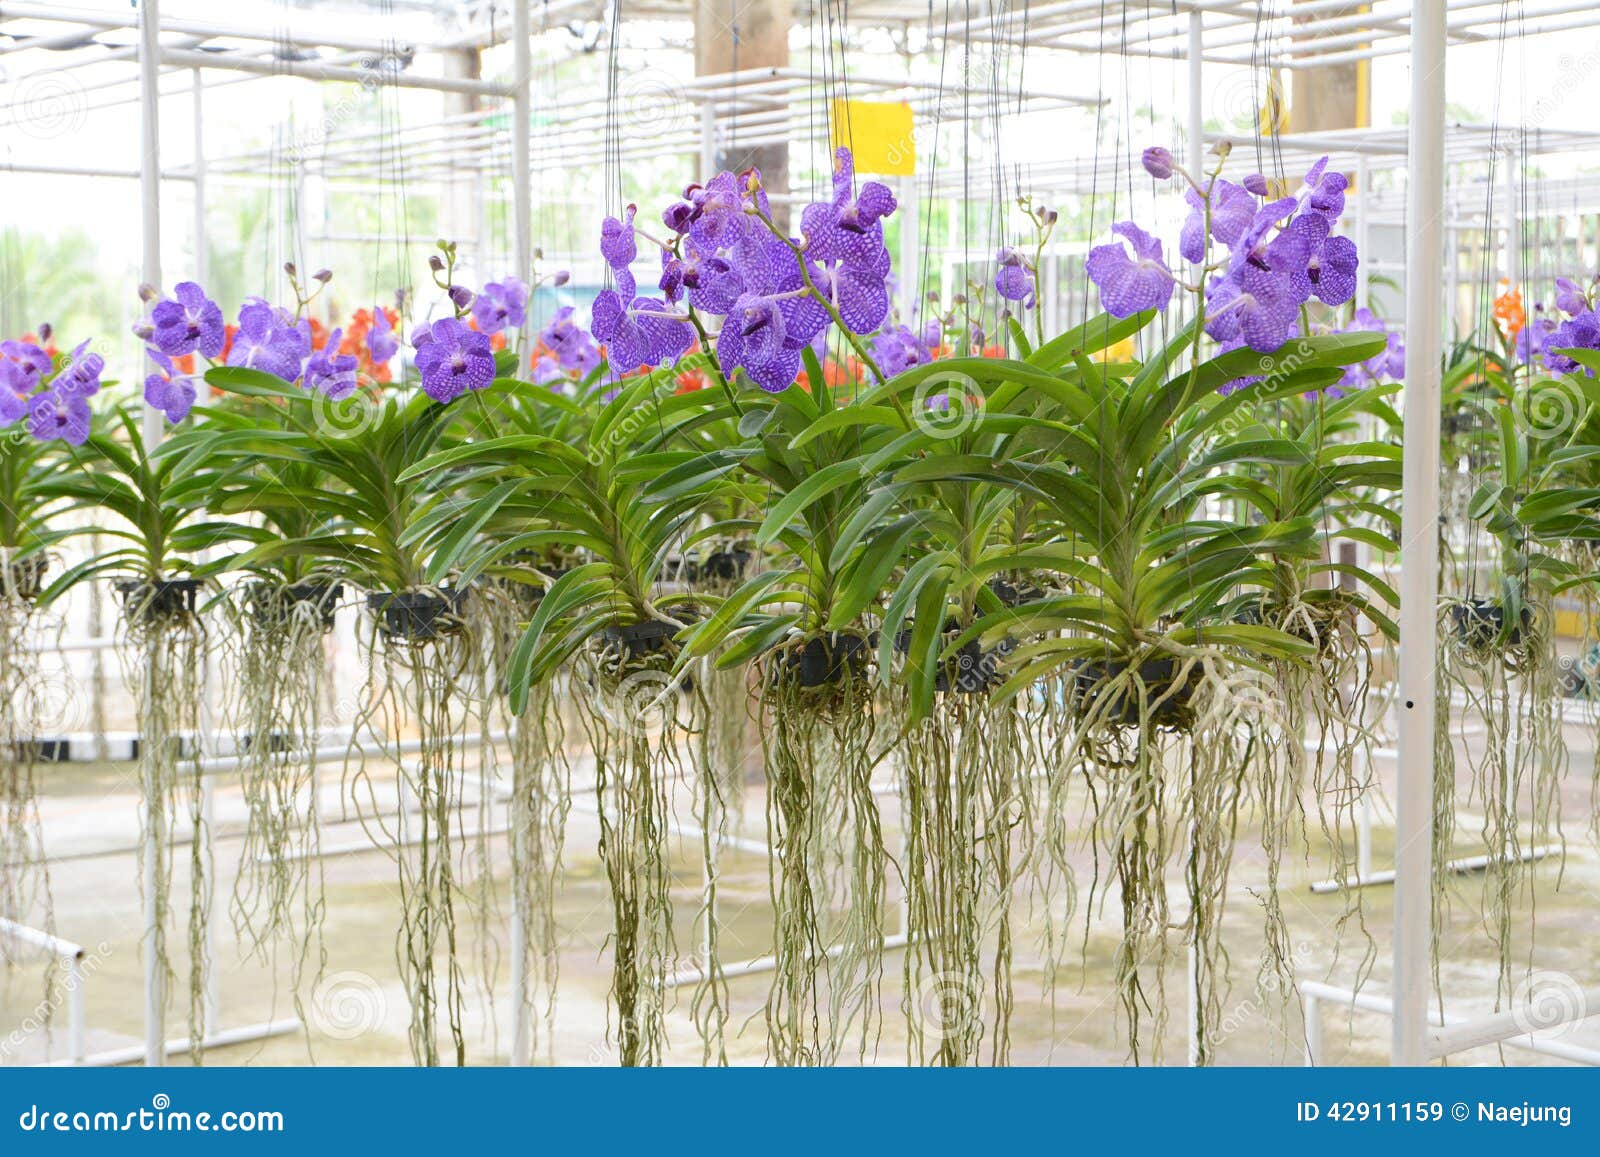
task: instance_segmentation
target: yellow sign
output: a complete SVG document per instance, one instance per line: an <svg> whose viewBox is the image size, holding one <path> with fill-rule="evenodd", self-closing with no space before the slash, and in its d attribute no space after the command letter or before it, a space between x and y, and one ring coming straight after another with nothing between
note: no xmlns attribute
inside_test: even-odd
<svg viewBox="0 0 1600 1157"><path fill-rule="evenodd" d="M861 172L881 175L906 176L915 174L914 114L906 103L837 99L832 102L831 139L834 148L849 147L854 155L856 169Z"/></svg>

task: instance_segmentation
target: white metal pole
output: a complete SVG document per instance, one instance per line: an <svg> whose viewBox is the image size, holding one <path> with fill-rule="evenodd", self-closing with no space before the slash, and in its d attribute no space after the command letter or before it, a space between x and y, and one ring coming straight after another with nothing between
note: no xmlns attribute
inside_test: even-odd
<svg viewBox="0 0 1600 1157"><path fill-rule="evenodd" d="M1398 760L1397 764L1392 1065L1420 1065L1426 1060L1432 917L1432 843L1435 664L1437 648L1435 617L1439 560L1437 546L1442 336L1438 272L1442 263L1445 82L1445 0L1417 0L1412 21L1406 305L1407 378L1404 390L1405 441L1401 536Z"/></svg>
<svg viewBox="0 0 1600 1157"><path fill-rule="evenodd" d="M901 304L905 314L901 319L902 324L920 329L924 314L920 278L920 207L915 175L908 175L901 180L897 214L899 218L900 246L898 281L901 291Z"/></svg>
<svg viewBox="0 0 1600 1157"><path fill-rule="evenodd" d="M1361 155L1357 160L1354 237L1360 259L1357 270L1357 283L1355 304L1358 309L1370 308L1370 269L1368 260L1370 236L1371 170L1367 156Z"/></svg>
<svg viewBox="0 0 1600 1157"><path fill-rule="evenodd" d="M1203 16L1199 7L1190 11L1188 30L1188 153L1191 176L1198 182L1204 168L1203 113Z"/></svg>
<svg viewBox="0 0 1600 1157"><path fill-rule="evenodd" d="M513 222L514 258L518 277L532 278L530 137L531 129L531 83L530 18L528 0L514 0L512 7L513 24L512 135ZM531 326L525 322L519 335L518 350L520 368L526 364L529 355Z"/></svg>
<svg viewBox="0 0 1600 1157"><path fill-rule="evenodd" d="M1521 264L1521 224L1517 199L1519 190L1516 147L1512 145L1506 148L1504 157L1505 241L1504 258L1509 293L1518 290L1523 278Z"/></svg>
<svg viewBox="0 0 1600 1157"><path fill-rule="evenodd" d="M209 277L209 249L206 219L207 214L206 161L204 141L203 79L201 70L197 68L192 71L193 151L192 167L194 218L194 275L197 282L205 286Z"/></svg>
<svg viewBox="0 0 1600 1157"><path fill-rule="evenodd" d="M717 170L716 127L714 102L708 99L703 101L700 108L699 161L699 171L694 180L702 183L710 180Z"/></svg>
<svg viewBox="0 0 1600 1157"><path fill-rule="evenodd" d="M159 0L142 0L139 11L139 65L141 124L141 174L142 276L146 285L161 286L159 105L160 47ZM165 1065L165 1023L166 983L157 943L162 931L157 925L159 909L157 890L162 853L162 833L147 813L142 848L144 930L143 953L145 1000L144 1061L150 1067ZM140 712L145 725L141 753L146 808L156 789L150 774L150 711ZM142 418L142 432L147 451L161 439L163 416L155 407L145 406ZM145 696L157 694L153 670L148 673Z"/></svg>

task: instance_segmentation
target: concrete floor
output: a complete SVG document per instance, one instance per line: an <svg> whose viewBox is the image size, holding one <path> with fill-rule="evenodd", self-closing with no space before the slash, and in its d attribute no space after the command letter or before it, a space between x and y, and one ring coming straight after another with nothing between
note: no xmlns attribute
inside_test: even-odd
<svg viewBox="0 0 1600 1157"><path fill-rule="evenodd" d="M91 1051L138 1043L143 1005L137 860L137 778L132 765L90 765L46 768L43 809L50 849L56 930L90 949L92 968L84 990ZM306 995L307 1031L208 1052L211 1064L407 1064L406 1007L394 959L399 903L392 862L379 851L326 859L326 962L322 987ZM1071 951L1047 1001L1037 913L1018 940L1011 1057L1016 1064L1124 1064L1110 977L1119 916L1114 895L1098 912L1074 916L1083 956ZM551 1054L559 1064L613 1064L607 1031L609 897L596 851L595 819L574 811L567 834L564 883L558 899L561 977ZM1517 950L1537 968L1570 975L1580 987L1594 987L1600 928L1600 865L1588 829L1594 724L1568 726L1573 765L1562 794L1569 846L1564 865L1550 859L1533 871L1537 936L1524 934ZM1266 873L1255 830L1241 831L1224 934L1231 961L1216 1054L1222 1064L1298 1064L1303 1046L1298 1005L1259 993L1255 983L1262 941L1257 890ZM1325 849L1315 847L1285 864L1282 891L1302 977L1351 983L1370 947L1376 954L1366 986L1374 993L1387 992L1391 889L1366 888L1354 919L1343 895L1313 896L1306 885L1326 871ZM216 914L222 1028L295 1015L287 964L244 960L227 912L241 846L243 807L236 783L222 782L217 795L219 895ZM506 846L504 836L492 839L497 871L490 906L461 914L467 975L468 1057L473 1064L504 1063L508 1051ZM1494 954L1478 914L1481 875L1459 879L1443 939L1441 973L1450 1013L1469 1015L1492 1011L1495 983ZM728 961L769 951L770 910L765 861L754 854L724 852L722 949ZM64 1012L50 1030L4 1036L42 1009L46 964L36 956L0 972L0 1064L62 1057L66 1047ZM1325 1063L1382 1064L1387 1058L1388 1021L1378 1015L1325 1012ZM767 1054L761 1011L769 976L733 979L730 1060L760 1064ZM697 840L684 840L674 867L678 943L686 959L699 939L692 923L701 898ZM884 1032L871 1062L903 1064L905 1034L900 1010L900 952L886 959ZM669 1016L673 1063L699 1064L700 1050L683 990ZM1165 1062L1184 1062L1184 973L1176 960L1168 980L1170 1023ZM1559 1064L1531 1053L1486 1048L1454 1058L1456 1064ZM1600 1016L1552 1034L1565 1041L1600 1048ZM753 787L745 809L747 834L765 839L760 791ZM325 829L324 844L362 839L360 825L346 822ZM1375 863L1385 867L1390 851L1385 816L1376 827ZM178 855L174 906L186 906L188 883ZM1456 855L1474 852L1472 823L1462 823ZM336 810L338 768L324 769L329 801ZM171 1036L184 1033L181 1008L170 1019ZM1182 895L1176 867L1168 883L1174 897ZM1384 762L1379 777L1392 783L1393 766Z"/></svg>

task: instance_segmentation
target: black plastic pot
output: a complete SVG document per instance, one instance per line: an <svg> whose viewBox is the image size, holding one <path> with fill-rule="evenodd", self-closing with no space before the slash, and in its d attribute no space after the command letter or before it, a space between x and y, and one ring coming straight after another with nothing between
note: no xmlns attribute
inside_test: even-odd
<svg viewBox="0 0 1600 1157"><path fill-rule="evenodd" d="M719 548L704 556L669 558L663 569L665 578L689 583L700 582L733 582L743 578L753 555L749 549L741 547Z"/></svg>
<svg viewBox="0 0 1600 1157"><path fill-rule="evenodd" d="M52 561L48 555L39 553L19 562L4 564L9 573L0 576L5 581L0 591L7 594L14 592L19 599L30 601L38 597L44 587L44 577Z"/></svg>
<svg viewBox="0 0 1600 1157"><path fill-rule="evenodd" d="M1001 641L991 648L983 648L975 638L963 644L952 658L943 663L935 678L935 692L944 693L981 694L1002 683L1003 679L999 673L999 665L1015 648L1015 643L1008 639ZM905 655L909 650L913 631L906 629L896 636L895 644L897 652ZM946 623L945 634L953 637L960 630L959 625L953 620Z"/></svg>
<svg viewBox="0 0 1600 1157"><path fill-rule="evenodd" d="M379 628L387 637L412 641L426 641L456 632L461 628L460 610L469 592L463 589L446 589L441 591L389 592L370 592L367 597L368 608L378 620Z"/></svg>
<svg viewBox="0 0 1600 1157"><path fill-rule="evenodd" d="M142 579L115 581L114 588L123 596L125 608L128 614L145 620L185 616L195 614L198 593L202 584L198 579L175 579L152 582Z"/></svg>
<svg viewBox="0 0 1600 1157"><path fill-rule="evenodd" d="M1148 659L1139 667L1139 674L1146 687L1146 701L1156 705L1149 718L1154 725L1182 730L1187 729L1193 721L1192 699L1199 685L1198 667L1191 668L1188 679L1182 684L1176 683L1182 663L1175 659ZM1100 705L1090 703L1098 688L1127 671L1129 665L1123 660L1084 660L1074 665L1071 693L1075 705L1080 712L1093 705L1098 711ZM1111 722L1136 727L1140 722L1138 697L1130 690L1116 694L1103 717Z"/></svg>
<svg viewBox="0 0 1600 1157"><path fill-rule="evenodd" d="M311 605L316 609L324 632L334 629L336 608L344 595L343 583L305 582L279 586L263 581L253 585L250 607L269 626L275 618L286 618L291 608L298 605Z"/></svg>
<svg viewBox="0 0 1600 1157"><path fill-rule="evenodd" d="M642 623L605 627L602 631L602 641L608 649L619 652L629 659L638 659L664 650L676 630L672 625L658 620L650 620Z"/></svg>
<svg viewBox="0 0 1600 1157"><path fill-rule="evenodd" d="M1511 647L1519 646L1532 626L1532 611L1527 605L1521 608L1520 623L1506 630L1506 614L1504 606L1493 600L1469 599L1448 605L1447 615L1451 630L1458 641L1469 647L1482 650L1500 645Z"/></svg>
<svg viewBox="0 0 1600 1157"><path fill-rule="evenodd" d="M809 638L803 645L783 650L773 671L773 681L791 681L803 688L816 688L841 682L847 677L858 678L864 676L872 647L872 641L859 635L846 633L833 633Z"/></svg>
<svg viewBox="0 0 1600 1157"><path fill-rule="evenodd" d="M996 577L989 580L987 585L1005 607L1014 608L1041 601L1047 596L1047 591L1025 580L1014 582Z"/></svg>

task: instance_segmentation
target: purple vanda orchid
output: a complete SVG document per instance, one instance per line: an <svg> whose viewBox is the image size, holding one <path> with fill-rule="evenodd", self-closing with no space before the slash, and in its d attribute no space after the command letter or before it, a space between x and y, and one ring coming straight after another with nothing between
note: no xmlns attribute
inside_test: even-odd
<svg viewBox="0 0 1600 1157"><path fill-rule="evenodd" d="M191 410L198 395L194 377L180 372L170 357L155 348L147 352L151 360L157 367L157 372L149 374L145 380L143 395L146 404L162 412L168 421L175 424L184 420Z"/></svg>
<svg viewBox="0 0 1600 1157"><path fill-rule="evenodd" d="M1088 276L1099 287L1102 306L1112 316L1123 318L1151 309L1164 310L1170 302L1175 284L1174 276L1164 262L1161 242L1131 222L1125 221L1113 225L1112 232L1127 241L1094 247L1087 256L1086 269Z"/></svg>
<svg viewBox="0 0 1600 1157"><path fill-rule="evenodd" d="M421 376L424 391L435 401L442 404L451 402L471 390L484 389L494 380L496 370L489 335L472 329L456 318L447 317L417 328L412 337L416 365Z"/></svg>

